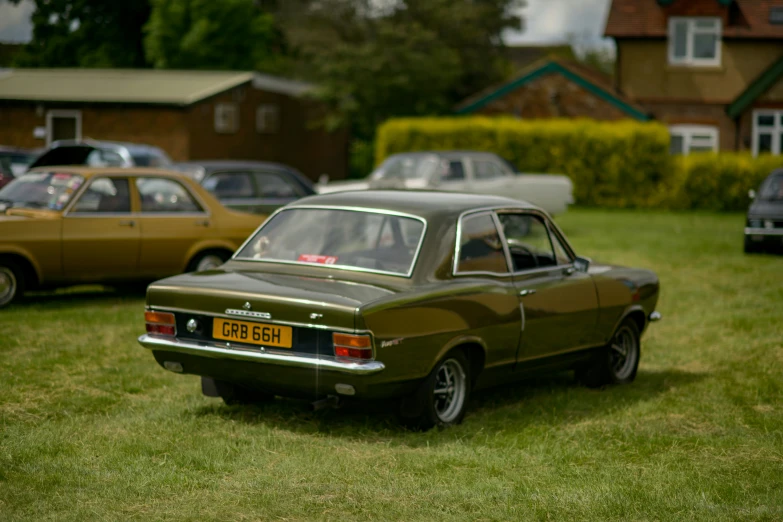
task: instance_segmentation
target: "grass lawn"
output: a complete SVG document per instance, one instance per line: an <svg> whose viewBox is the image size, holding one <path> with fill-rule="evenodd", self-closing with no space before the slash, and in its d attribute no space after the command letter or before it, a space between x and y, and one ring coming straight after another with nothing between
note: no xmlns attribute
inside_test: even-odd
<svg viewBox="0 0 783 522"><path fill-rule="evenodd" d="M302 402L283 400L261 407L229 407L201 396L198 378L165 372L135 340L143 330L143 299L98 292L58 293L32 297L0 313L0 520L178 519L225 520L378 519L411 520L783 520L783 257L742 255L742 215L682 214L576 209L557 219L579 252L596 260L652 268L661 276L662 294L658 309L664 317L644 334L639 375L634 384L597 391L578 387L567 373L473 395L465 423L452 429L422 433L405 432L387 410L376 405L310 412Z"/></svg>

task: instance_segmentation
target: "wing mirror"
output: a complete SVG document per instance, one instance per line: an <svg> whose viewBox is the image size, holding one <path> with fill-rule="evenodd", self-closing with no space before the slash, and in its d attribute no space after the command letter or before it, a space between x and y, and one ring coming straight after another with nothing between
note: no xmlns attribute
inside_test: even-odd
<svg viewBox="0 0 783 522"><path fill-rule="evenodd" d="M748 192L748 197L752 200L754 200L756 197L756 193L754 189L750 189Z"/></svg>
<svg viewBox="0 0 783 522"><path fill-rule="evenodd" d="M574 266L578 271L582 272L587 273L591 260L585 257L577 256L574 261Z"/></svg>

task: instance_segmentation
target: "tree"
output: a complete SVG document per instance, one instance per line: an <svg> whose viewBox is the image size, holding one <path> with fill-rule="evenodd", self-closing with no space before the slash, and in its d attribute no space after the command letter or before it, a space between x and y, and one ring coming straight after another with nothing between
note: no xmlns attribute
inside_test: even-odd
<svg viewBox="0 0 783 522"><path fill-rule="evenodd" d="M33 30L33 39L15 60L15 65L41 67L142 67L146 65L142 41L142 29L150 14L149 0L127 0L117 1L95 0L32 0L36 5L32 16ZM15 4L22 0L10 0Z"/></svg>
<svg viewBox="0 0 783 522"><path fill-rule="evenodd" d="M277 69L284 49L282 36L275 24L273 15L263 11L250 0L154 0L152 14L144 30L146 34L144 42L148 58L155 67L185 69L226 69L230 70Z"/></svg>
<svg viewBox="0 0 783 522"><path fill-rule="evenodd" d="M502 52L501 34L505 29L522 25L516 9L524 5L524 0L279 0L276 11L302 74L309 75L321 85L321 97L330 102L333 110L328 121L331 125L353 122L354 135L362 139L372 138L376 124L392 116L436 114L446 112L459 100L503 78L507 68Z"/></svg>

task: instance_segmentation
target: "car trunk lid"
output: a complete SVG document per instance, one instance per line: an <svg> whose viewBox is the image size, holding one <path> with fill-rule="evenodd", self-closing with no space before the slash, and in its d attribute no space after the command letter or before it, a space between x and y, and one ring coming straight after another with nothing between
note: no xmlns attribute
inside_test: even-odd
<svg viewBox="0 0 783 522"><path fill-rule="evenodd" d="M274 323L289 323L339 329L355 329L357 310L361 305L391 294L390 290L371 285L339 280L243 271L212 270L203 272L184 274L156 282L148 288L148 305L154 309L185 310L208 315L228 315L239 320L264 321Z"/></svg>

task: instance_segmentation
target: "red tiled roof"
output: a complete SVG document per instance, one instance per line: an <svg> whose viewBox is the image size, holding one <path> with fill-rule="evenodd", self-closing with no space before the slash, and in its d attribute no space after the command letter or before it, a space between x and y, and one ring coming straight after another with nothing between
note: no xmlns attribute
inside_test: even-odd
<svg viewBox="0 0 783 522"><path fill-rule="evenodd" d="M665 37L667 33L667 21L670 16L718 16L723 18L723 38L783 39L783 24L771 24L770 19L770 10L774 7L783 8L783 0L734 0L728 5L718 0L674 0L668 5L660 5L657 0L612 0L605 31L605 36L623 38Z"/></svg>

